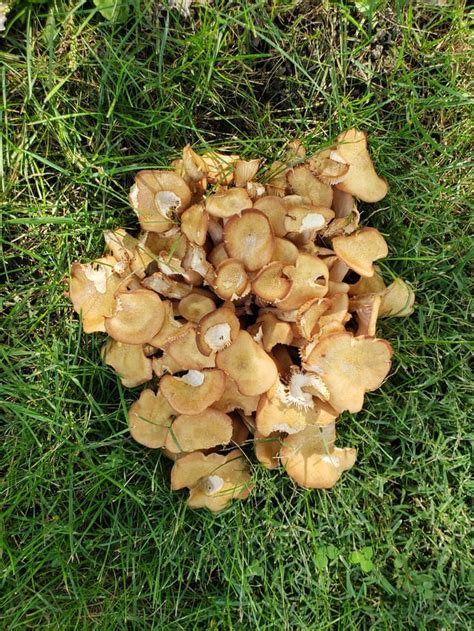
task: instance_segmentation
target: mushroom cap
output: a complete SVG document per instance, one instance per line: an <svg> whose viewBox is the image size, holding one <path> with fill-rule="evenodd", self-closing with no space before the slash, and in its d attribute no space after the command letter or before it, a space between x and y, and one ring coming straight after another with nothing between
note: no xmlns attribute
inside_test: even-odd
<svg viewBox="0 0 474 631"><path fill-rule="evenodd" d="M287 297L277 303L278 309L288 311L299 308L311 299L324 297L327 292L327 286L329 274L329 270L322 260L310 254L300 253L296 262L295 266L286 266L283 270L284 274L290 278L293 282L291 289Z"/></svg>
<svg viewBox="0 0 474 631"><path fill-rule="evenodd" d="M332 243L334 251L338 257L344 261L350 268L362 276L370 277L374 275L375 271L373 262L388 255L388 249L386 241L377 229L373 228L364 228L348 236L338 236L332 239Z"/></svg>
<svg viewBox="0 0 474 631"><path fill-rule="evenodd" d="M349 469L354 465L357 453L355 449L349 448L341 449L334 446L335 438L335 424L331 423L323 427L309 426L301 432L289 436L283 439L280 451L280 459L288 475L298 484L306 488L314 488L325 489L332 488L345 470Z"/></svg>
<svg viewBox="0 0 474 631"><path fill-rule="evenodd" d="M330 153L332 159L349 165L349 169L342 182L335 184L337 188L366 202L377 202L387 195L388 187L386 180L378 176L376 172L368 151L367 142L367 134L359 130L352 128L338 136L336 150Z"/></svg>
<svg viewBox="0 0 474 631"><path fill-rule="evenodd" d="M234 173L234 185L237 187L245 187L249 182L253 180L259 168L260 164L260 159L253 159L248 161L242 160L238 160L235 162Z"/></svg>
<svg viewBox="0 0 474 631"><path fill-rule="evenodd" d="M333 194L331 186L322 182L314 175L311 172L307 166L301 166L290 170L287 177L289 185L294 193L308 200L310 204L327 208L331 208Z"/></svg>
<svg viewBox="0 0 474 631"><path fill-rule="evenodd" d="M220 445L224 445L229 443L231 439L233 430L231 418L226 414L211 408L209 408L197 414L190 415L180 414L174 421L166 437L165 444L165 448L172 453L189 452L205 449L209 449Z"/></svg>
<svg viewBox="0 0 474 631"><path fill-rule="evenodd" d="M113 257L104 257L89 264L72 263L68 296L72 303L75 312L81 315L85 333L105 332L105 318L113 316L116 310L116 302L115 293L125 282L113 271L117 260Z"/></svg>
<svg viewBox="0 0 474 631"><path fill-rule="evenodd" d="M330 185L338 184L343 181L349 169L349 165L334 160L330 158L331 149L326 149L321 151L308 160L307 165L310 171L324 183Z"/></svg>
<svg viewBox="0 0 474 631"><path fill-rule="evenodd" d="M232 412L237 409L242 410L247 417L256 411L259 399L259 395L247 396L239 392L236 382L227 375L226 376L224 391L220 399L213 404L214 409L216 409L226 413Z"/></svg>
<svg viewBox="0 0 474 631"><path fill-rule="evenodd" d="M138 443L150 448L160 448L164 446L167 434L173 418L177 414L159 391L156 395L151 389L144 389L141 393L139 399L132 404L128 412L128 422L131 435Z"/></svg>
<svg viewBox="0 0 474 631"><path fill-rule="evenodd" d="M261 340L264 351L269 352L278 344L291 345L293 338L292 328L290 323L281 321L272 313L267 312L258 316L255 326L258 327L261 332Z"/></svg>
<svg viewBox="0 0 474 631"><path fill-rule="evenodd" d="M258 461L266 468L270 470L277 468L279 464L279 454L281 443L281 432L273 432L268 436L263 436L257 431L254 436L255 455Z"/></svg>
<svg viewBox="0 0 474 631"><path fill-rule="evenodd" d="M174 409L181 414L191 415L196 414L200 414L222 397L225 385L225 376L223 372L217 369L207 369L202 371L191 370L181 377L177 377L170 375L164 375L160 381L160 389L163 395Z"/></svg>
<svg viewBox="0 0 474 631"><path fill-rule="evenodd" d="M188 321L197 323L206 315L212 312L216 309L216 304L210 293L195 289L189 294L181 299L178 305L178 311L180 315Z"/></svg>
<svg viewBox="0 0 474 631"><path fill-rule="evenodd" d="M184 334L171 341L166 347L167 353L180 365L182 370L202 370L205 368L215 368L215 352L207 356L201 353L196 342L196 332L197 330L195 326L190 326Z"/></svg>
<svg viewBox="0 0 474 631"><path fill-rule="evenodd" d="M414 310L415 294L411 288L400 278L396 278L381 294L381 301L379 313L379 317L402 317L410 315Z"/></svg>
<svg viewBox="0 0 474 631"><path fill-rule="evenodd" d="M196 343L201 353L207 356L214 352L222 350L232 344L235 340L240 329L240 323L234 312L229 308L224 306L205 315L200 321L197 328Z"/></svg>
<svg viewBox="0 0 474 631"><path fill-rule="evenodd" d="M295 265L299 254L299 251L297 247L293 242L288 239L281 238L275 237L274 241L275 247L272 258L272 261L278 261L286 264L287 265Z"/></svg>
<svg viewBox="0 0 474 631"><path fill-rule="evenodd" d="M251 478L248 464L241 450L236 449L225 455L212 453L208 455L197 452L186 455L175 462L171 472L171 488L175 490L188 487L191 491L188 503L190 507L195 508L205 507L212 511L218 511L223 509L234 499L243 499L247 497L252 487L250 483Z"/></svg>
<svg viewBox="0 0 474 631"><path fill-rule="evenodd" d="M235 381L240 392L245 395L250 396L258 395L269 390L278 378L278 372L275 364L271 357L254 341L250 334L245 331L241 330L232 344L227 348L217 353L216 365Z"/></svg>
<svg viewBox="0 0 474 631"><path fill-rule="evenodd" d="M234 300L247 294L251 289L250 281L243 262L234 258L229 258L218 265L213 287L216 294L224 300Z"/></svg>
<svg viewBox="0 0 474 631"><path fill-rule="evenodd" d="M244 188L233 188L214 193L208 196L205 203L206 210L210 216L221 218L228 218L234 215L240 215L244 209L252 208L252 201Z"/></svg>
<svg viewBox="0 0 474 631"><path fill-rule="evenodd" d="M378 266L374 266L374 275L370 277L366 277L362 276L357 282L349 286L349 295L354 296L365 295L373 293L382 293L386 288L383 278L380 273L380 269Z"/></svg>
<svg viewBox="0 0 474 631"><path fill-rule="evenodd" d="M366 296L362 295L351 299L349 305L349 310L355 313L358 325L356 336L376 336L376 324L382 299L380 295L375 294L371 294Z"/></svg>
<svg viewBox="0 0 474 631"><path fill-rule="evenodd" d="M189 294L194 289L190 284L175 280L175 279L166 275L161 272L155 272L142 280L142 286L149 289L150 289L161 295L171 299L180 299Z"/></svg>
<svg viewBox="0 0 474 631"><path fill-rule="evenodd" d="M285 264L278 261L274 261L264 266L257 274L252 283L253 292L259 297L268 302L278 302L286 298L291 290L293 283L288 278L284 276L283 271Z"/></svg>
<svg viewBox="0 0 474 631"><path fill-rule="evenodd" d="M304 365L308 371L314 372L322 378L329 391L329 403L336 410L340 412L347 410L353 413L361 411L363 405L365 392L372 391L380 387L390 370L391 365L392 347L386 340L363 336L354 337L349 333L343 332L327 336L318 342L307 358Z"/></svg>
<svg viewBox="0 0 474 631"><path fill-rule="evenodd" d="M163 324L158 333L149 341L154 347L163 349L166 345L181 335L185 334L188 329L192 326L190 323L183 324L182 322L175 320L173 309L173 304L168 300L163 300L164 318Z"/></svg>
<svg viewBox="0 0 474 631"><path fill-rule="evenodd" d="M272 229L269 221L266 215L260 211L256 210L249 210L244 212L241 216L232 217L224 226L224 241L226 249L230 257L242 261L246 269L250 271L254 271L258 270L271 261L274 249L274 239Z"/></svg>
<svg viewBox="0 0 474 631"><path fill-rule="evenodd" d="M302 233L309 231L312 235L319 231L323 230L334 217L334 213L331 209L317 206L303 205L299 205L288 208L285 220L285 228L288 233Z"/></svg>
<svg viewBox="0 0 474 631"><path fill-rule="evenodd" d="M136 289L132 291L119 293L116 297L117 307L115 314L105 320L105 329L112 338L123 343L132 344L140 344L149 343L159 331L163 323L165 315L163 304L157 293L146 289Z"/></svg>
<svg viewBox="0 0 474 631"><path fill-rule="evenodd" d="M254 209L259 210L266 215L271 225L275 237L285 237L287 233L285 226L285 221L287 213L287 209L282 201L281 197L275 196L266 196L259 199L254 202Z"/></svg>
<svg viewBox="0 0 474 631"><path fill-rule="evenodd" d="M145 355L143 345L137 345L125 344L109 338L102 348L101 353L103 359L105 363L115 369L125 387L133 388L150 380L153 376L152 365L152 360Z"/></svg>
<svg viewBox="0 0 474 631"><path fill-rule="evenodd" d="M232 183L234 176L234 165L237 160L239 160L239 155L225 154L213 151L210 151L203 154L201 158L205 165L206 169L206 174L208 181L212 184L228 185Z"/></svg>
<svg viewBox="0 0 474 631"><path fill-rule="evenodd" d="M173 216L174 212L180 213L190 205L192 195L190 189L182 177L170 171L148 170L139 172L135 178L135 183L130 192L130 202L138 216L141 226L145 231L161 233L167 231L174 225Z"/></svg>
<svg viewBox="0 0 474 631"><path fill-rule="evenodd" d="M181 230L190 242L192 242L199 246L203 246L206 240L209 221L209 217L204 208L201 204L194 204L184 211L181 216Z"/></svg>

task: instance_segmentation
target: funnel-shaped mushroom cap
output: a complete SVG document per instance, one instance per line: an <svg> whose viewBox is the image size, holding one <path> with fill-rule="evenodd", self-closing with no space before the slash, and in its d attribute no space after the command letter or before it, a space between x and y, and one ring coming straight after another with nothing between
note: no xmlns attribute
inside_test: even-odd
<svg viewBox="0 0 474 631"><path fill-rule="evenodd" d="M144 352L143 345L135 345L125 344L109 339L104 345L101 352L103 359L107 365L113 367L120 377L122 384L126 387L133 388L144 383L152 378L152 360L147 357Z"/></svg>
<svg viewBox="0 0 474 631"><path fill-rule="evenodd" d="M222 371L215 369L207 369L202 371L195 370L191 370L181 377L176 377L169 375L163 376L160 382L160 390L171 406L179 413L188 415L199 414L212 405L216 401L220 399L224 391L225 381L225 376Z"/></svg>
<svg viewBox="0 0 474 631"><path fill-rule="evenodd" d="M195 508L205 507L212 511L218 511L223 509L234 499L243 499L247 497L252 487L250 482L251 478L248 464L242 452L236 449L225 455L212 453L207 456L199 452L193 453L179 459L174 465L171 472L171 489L176 490L187 487L191 490L188 502L190 507Z"/></svg>
<svg viewBox="0 0 474 631"><path fill-rule="evenodd" d="M258 461L266 468L270 470L279 466L279 454L281 443L281 433L277 432L272 432L269 436L265 437L257 431L254 436L255 454Z"/></svg>
<svg viewBox="0 0 474 631"><path fill-rule="evenodd" d="M331 423L323 427L308 426L305 430L287 437L283 440L280 452L280 459L287 473L299 485L308 488L328 489L333 487L344 471L349 469L354 465L357 453L355 449L349 448L342 449L334 447L335 437L335 424Z"/></svg>
<svg viewBox="0 0 474 631"><path fill-rule="evenodd" d="M308 200L309 203L315 206L330 208L332 203L333 195L331 186L323 183L314 175L310 171L306 166L302 166L292 169L288 174L288 182L293 192Z"/></svg>
<svg viewBox="0 0 474 631"><path fill-rule="evenodd" d="M225 445L230 442L232 435L232 420L228 415L214 409L209 408L199 414L187 415L179 415L174 421L166 438L165 445L166 449L172 453L189 452L213 448L219 445Z"/></svg>
<svg viewBox="0 0 474 631"><path fill-rule="evenodd" d="M278 372L275 363L259 344L255 342L249 333L241 330L232 345L217 354L216 365L235 381L240 392L248 396L258 395L269 390L278 378Z"/></svg>
<svg viewBox="0 0 474 631"><path fill-rule="evenodd" d="M202 354L199 349L196 342L196 326L190 326L185 333L174 340L167 345L166 349L170 356L181 366L182 370L201 370L205 368L215 368L215 352L208 356Z"/></svg>
<svg viewBox="0 0 474 631"><path fill-rule="evenodd" d="M286 266L283 271L293 282L291 289L287 297L276 304L280 310L288 311L299 308L311 299L324 297L327 292L327 286L329 274L329 270L322 260L310 254L302 253L298 256L295 266Z"/></svg>
<svg viewBox="0 0 474 631"><path fill-rule="evenodd" d="M128 412L128 420L130 431L132 436L137 442L150 448L160 448L164 446L169 427L176 413L159 391L156 395L151 389L146 389L141 392L139 399L133 403Z"/></svg>
<svg viewBox="0 0 474 631"><path fill-rule="evenodd" d="M117 260L113 257L104 257L91 264L81 264L76 262L72 264L68 295L73 305L74 311L82 316L84 332L89 333L100 331L105 332L105 318L110 317L115 313L116 307L115 293L123 283L122 279L113 271Z"/></svg>
<svg viewBox="0 0 474 631"><path fill-rule="evenodd" d="M159 233L167 231L174 225L173 213L180 213L190 205L192 193L184 179L175 173L168 171L152 170L148 171L141 171L136 175L135 183L130 192L130 203L137 214L142 228L146 231Z"/></svg>
<svg viewBox="0 0 474 631"><path fill-rule="evenodd" d="M224 391L220 399L213 404L214 409L216 409L226 413L239 409L247 416L251 415L257 408L259 399L259 395L247 396L240 393L234 380L226 375L225 386Z"/></svg>
<svg viewBox="0 0 474 631"><path fill-rule="evenodd" d="M208 357L211 353L219 351L230 346L237 336L240 329L240 323L234 312L229 307L221 307L204 316L200 321L197 330L196 340L199 351Z"/></svg>
<svg viewBox="0 0 474 631"><path fill-rule="evenodd" d="M287 210L281 198L277 196L266 196L257 200L254 204L254 208L259 210L266 215L271 225L273 232L276 237L283 237L286 235L287 231L285 227L285 222Z"/></svg>
<svg viewBox="0 0 474 631"><path fill-rule="evenodd" d="M373 262L388 255L388 248L385 240L378 230L374 228L364 228L348 236L337 236L332 241L333 248L338 257L344 261L350 268L358 273L362 276L371 277L375 271Z"/></svg>
<svg viewBox="0 0 474 631"><path fill-rule="evenodd" d="M411 288L400 278L396 278L381 294L381 303L379 313L379 317L402 317L410 315L414 310L415 294Z"/></svg>
<svg viewBox="0 0 474 631"><path fill-rule="evenodd" d="M342 182L335 185L341 190L355 196L366 202L376 202L382 199L386 194L388 190L388 186L386 181L377 175L368 151L367 144L367 136L365 133L355 129L349 129L338 137L336 150L330 153L332 159L349 165L349 169Z"/></svg>
<svg viewBox="0 0 474 631"><path fill-rule="evenodd" d="M162 301L155 292L145 289L137 289L132 291L119 293L116 297L117 307L115 314L105 320L105 327L108 334L117 341L129 344L140 344L149 343L160 330L164 320L165 313Z"/></svg>
<svg viewBox="0 0 474 631"><path fill-rule="evenodd" d="M269 221L265 214L260 211L254 210L248 210L239 217L233 217L224 225L224 241L226 249L230 257L241 260L247 270L252 271L258 270L271 261L274 248L274 239L272 229Z"/></svg>
<svg viewBox="0 0 474 631"><path fill-rule="evenodd" d="M391 365L392 348L387 341L369 337L354 337L349 333L338 333L323 338L310 353L305 363L305 368L321 377L328 388L330 396L329 403L336 410L340 412L347 410L353 413L361 411L363 405L365 392L372 391L380 387L389 372Z"/></svg>
<svg viewBox="0 0 474 631"><path fill-rule="evenodd" d="M196 245L203 246L206 240L209 218L202 205L200 204L195 204L185 210L181 216L181 230L186 236L189 241L196 244Z"/></svg>
<svg viewBox="0 0 474 631"><path fill-rule="evenodd" d="M236 215L240 215L244 209L251 208L252 206L252 201L244 188L233 188L212 194L206 199L206 210L211 216L219 218L227 218Z"/></svg>

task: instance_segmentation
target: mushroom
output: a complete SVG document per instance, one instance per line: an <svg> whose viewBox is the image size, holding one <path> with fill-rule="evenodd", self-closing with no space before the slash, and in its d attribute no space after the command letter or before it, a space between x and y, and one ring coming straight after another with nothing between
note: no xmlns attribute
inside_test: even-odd
<svg viewBox="0 0 474 631"><path fill-rule="evenodd" d="M272 229L269 221L266 215L260 211L256 210L246 210L240 217L235 216L228 220L224 227L224 241L226 249L230 257L240 260L248 271L255 271L270 262L273 254L274 246L274 241Z"/></svg>
<svg viewBox="0 0 474 631"><path fill-rule="evenodd" d="M246 187L249 182L253 180L259 168L260 164L260 159L254 159L249 161L239 160L235 161L234 176L234 183L236 187Z"/></svg>
<svg viewBox="0 0 474 631"><path fill-rule="evenodd" d="M217 353L216 366L222 370L235 381L240 392L248 396L259 395L269 390L278 378L278 372L275 363L271 358L252 338L246 331L240 330L234 342L228 347Z"/></svg>
<svg viewBox="0 0 474 631"><path fill-rule="evenodd" d="M285 266L284 262L274 261L264 266L257 274L252 283L253 292L264 301L272 303L279 302L288 296L293 284L283 273Z"/></svg>
<svg viewBox="0 0 474 631"><path fill-rule="evenodd" d="M412 289L400 278L396 278L381 294L381 301L379 313L379 317L402 317L410 315L414 310L415 295Z"/></svg>
<svg viewBox="0 0 474 631"><path fill-rule="evenodd" d="M194 204L184 211L181 216L181 229L188 240L199 246L203 246L206 240L209 220L208 215L201 204Z"/></svg>
<svg viewBox="0 0 474 631"><path fill-rule="evenodd" d="M334 422L321 427L315 426L309 426L304 430L296 434L291 435L283 439L280 451L280 459L288 475L301 486L308 488L328 489L334 486L344 471L350 469L355 463L357 452L352 448L341 449L334 446L335 440L335 426Z"/></svg>
<svg viewBox="0 0 474 631"><path fill-rule="evenodd" d="M165 311L161 300L157 293L146 289L137 289L132 291L119 293L116 297L116 312L110 317L105 318L105 328L108 334L117 341L128 344L142 344L150 342L159 331L164 321Z"/></svg>
<svg viewBox="0 0 474 631"><path fill-rule="evenodd" d="M211 354L224 349L231 345L236 339L240 329L240 322L232 310L228 307L224 306L205 315L200 321L197 329L196 340L198 348L203 355L210 356Z"/></svg>
<svg viewBox="0 0 474 631"><path fill-rule="evenodd" d="M180 365L182 370L202 370L206 368L215 368L215 352L207 356L201 353L196 342L196 326L190 325L186 332L170 342L165 347L168 354Z"/></svg>
<svg viewBox="0 0 474 631"><path fill-rule="evenodd" d="M304 366L307 371L316 373L324 382L329 392L329 402L332 407L339 412L348 411L354 413L359 412L363 406L365 392L373 391L379 387L387 376L391 366L392 349L389 343L385 340L364 336L354 337L349 333L343 332L327 336L318 342L305 361Z"/></svg>
<svg viewBox="0 0 474 631"><path fill-rule="evenodd" d="M243 411L244 415L249 416L256 411L259 399L259 395L247 396L242 394L238 389L236 382L226 374L225 381L225 385L223 393L219 400L213 404L213 408L226 413L232 412L238 409Z"/></svg>
<svg viewBox="0 0 474 631"><path fill-rule="evenodd" d="M213 286L215 293L224 300L234 300L246 296L249 292L251 288L251 283L247 273L243 262L237 259L229 258L220 263L217 268Z"/></svg>
<svg viewBox="0 0 474 631"><path fill-rule="evenodd" d="M293 336L292 329L290 323L281 321L272 313L267 312L258 316L255 326L261 331L261 340L263 348L266 352L270 352L277 344L288 345L292 344Z"/></svg>
<svg viewBox="0 0 474 631"><path fill-rule="evenodd" d="M322 182L305 166L300 166L289 171L288 176L288 182L293 192L298 195L304 198L312 205L327 208L331 207L333 196L332 187Z"/></svg>
<svg viewBox="0 0 474 631"><path fill-rule="evenodd" d="M229 443L231 439L233 430L232 421L228 415L212 408L209 408L204 411L193 415L185 414L178 415L174 420L166 437L165 444L165 448L172 453L191 452L200 450L213 448L219 445L225 445Z"/></svg>
<svg viewBox="0 0 474 631"><path fill-rule="evenodd" d="M207 456L199 452L189 454L174 463L171 473L171 488L175 490L186 488L190 489L188 504L191 508L199 508L204 507L214 512L222 510L234 499L245 499L249 494L252 488L249 468L243 454L240 450L236 449L224 455L212 453Z"/></svg>
<svg viewBox="0 0 474 631"><path fill-rule="evenodd" d="M216 305L210 293L202 290L194 290L189 294L181 299L178 305L178 311L180 315L188 321L197 323L206 315L216 309Z"/></svg>
<svg viewBox="0 0 474 631"><path fill-rule="evenodd" d="M228 185L232 183L234 176L234 166L239 157L238 155L227 155L219 152L209 151L202 155L201 158L205 165L207 178L211 184Z"/></svg>
<svg viewBox="0 0 474 631"><path fill-rule="evenodd" d="M174 226L174 213L179 214L189 206L192 194L184 179L175 173L168 171L152 170L148 171L140 171L135 178L135 183L130 192L130 203L137 214L142 228L147 231L162 233Z"/></svg>
<svg viewBox="0 0 474 631"><path fill-rule="evenodd" d="M282 300L277 303L279 310L288 311L299 308L311 299L324 297L327 292L327 284L329 275L329 271L326 265L318 258L310 254L300 253L294 266L287 266L283 268L283 272L289 279L293 281L291 289L288 295Z"/></svg>
<svg viewBox="0 0 474 631"><path fill-rule="evenodd" d="M268 436L264 436L257 431L254 436L255 454L258 461L266 468L270 470L275 469L279 464L279 453L281 445L281 438L282 434L279 432L273 432Z"/></svg>
<svg viewBox="0 0 474 631"><path fill-rule="evenodd" d="M326 149L318 153L308 160L307 165L310 171L322 182L327 185L334 185L343 181L349 170L349 165L335 160L331 159L331 149Z"/></svg>
<svg viewBox="0 0 474 631"><path fill-rule="evenodd" d="M336 255L352 269L362 276L372 277L375 271L373 262L388 255L388 248L385 240L378 230L374 228L364 228L348 236L338 236L332 239L333 248Z"/></svg>
<svg viewBox="0 0 474 631"><path fill-rule="evenodd" d="M131 435L138 443L150 448L160 448L164 446L170 425L176 413L159 391L156 395L151 389L146 389L141 392L139 399L133 403L128 412L128 422Z"/></svg>
<svg viewBox="0 0 474 631"><path fill-rule="evenodd" d="M225 376L222 371L215 369L200 370L190 370L181 377L177 377L169 375L164 375L160 382L160 389L163 395L174 409L181 414L189 415L201 413L220 399L223 394L225 385Z"/></svg>
<svg viewBox="0 0 474 631"><path fill-rule="evenodd" d="M145 354L143 345L124 344L110 338L104 345L101 350L101 354L105 363L115 369L119 376L122 384L126 387L133 388L150 380L153 374L152 367L152 360L148 358Z"/></svg>
<svg viewBox="0 0 474 631"><path fill-rule="evenodd" d="M211 216L219 218L228 218L234 215L240 215L244 209L251 208L252 206L252 201L246 191L241 188L234 188L211 194L206 200L205 204L206 210Z"/></svg>
<svg viewBox="0 0 474 631"><path fill-rule="evenodd" d="M355 313L357 321L358 327L356 332L356 336L375 336L376 332L376 325L382 299L380 295L374 294L370 294L366 296L362 295L351 299L349 303L349 310Z"/></svg>
<svg viewBox="0 0 474 631"><path fill-rule="evenodd" d="M264 196L254 202L254 209L259 210L266 215L271 225L275 237L285 237L287 233L285 225L285 221L287 214L287 210L281 198L277 196Z"/></svg>

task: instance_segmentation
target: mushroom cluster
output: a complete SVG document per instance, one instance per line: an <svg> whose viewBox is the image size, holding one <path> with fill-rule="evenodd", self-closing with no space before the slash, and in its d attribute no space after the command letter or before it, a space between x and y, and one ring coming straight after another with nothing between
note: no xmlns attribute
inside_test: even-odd
<svg viewBox="0 0 474 631"><path fill-rule="evenodd" d="M189 488L189 505L217 511L250 493L252 486L248 455L242 447L252 442L257 460L270 470L281 465L296 483L307 488L331 488L356 459L356 449L336 447L336 420L345 410L355 414L363 408L364 394L378 388L390 372L392 349L388 342L375 336L378 317L408 315L413 311L414 293L399 277L386 287L376 261L388 255L387 242L377 229L359 226L360 215L354 199L376 203L387 194L387 182L377 175L368 152L366 134L353 128L341 134L334 145L308 158L300 141L289 142L285 158L263 169L259 159L241 160L239 156L210 152L198 156L188 144L169 170L148 170L137 173L129 198L142 230L134 237L121 228L105 233L106 255L90 264L73 263L68 293L86 333L105 332L109 336L101 352L105 362L116 370L125 388L148 384L127 412L131 436L149 449L159 449L174 462L171 473L171 489Z"/></svg>

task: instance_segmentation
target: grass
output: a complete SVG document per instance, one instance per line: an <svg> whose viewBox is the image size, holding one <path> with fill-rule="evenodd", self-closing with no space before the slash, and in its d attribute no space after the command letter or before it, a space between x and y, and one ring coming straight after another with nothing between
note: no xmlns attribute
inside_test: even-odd
<svg viewBox="0 0 474 631"><path fill-rule="evenodd" d="M2 118L0 153L2 174L4 273L2 368L3 425L2 532L0 619L3 629L200 629L468 629L471 624L468 607L470 561L468 544L469 418L472 414L472 376L468 362L472 342L469 264L472 260L469 151L473 134L469 77L468 14L460 1L438 6L427 3L374 3L365 15L350 2L215 2L211 7L194 9L188 21L150 1L134 6L125 25L109 23L88 2L36 4L23 0L12 9L1 58ZM125 409L138 392L124 391L115 375L99 361L100 336L84 336L63 293L63 280L73 259L90 260L101 254L103 229L123 225L134 231L135 219L127 204L127 192L137 168L167 165L185 143L224 148L246 155L277 159L289 138L299 136L311 152L351 124L367 130L377 169L390 180L391 192L380 204L362 208L364 220L389 235L390 253L383 272L403 276L417 289L417 310L408 320L382 320L379 334L392 342L396 354L392 376L382 389L368 396L363 413L343 416L339 427L340 444L359 448L358 464L331 492L302 490L281 474L255 467L256 489L252 497L216 516L186 509L184 494L169 491L169 462L129 440Z"/></svg>

